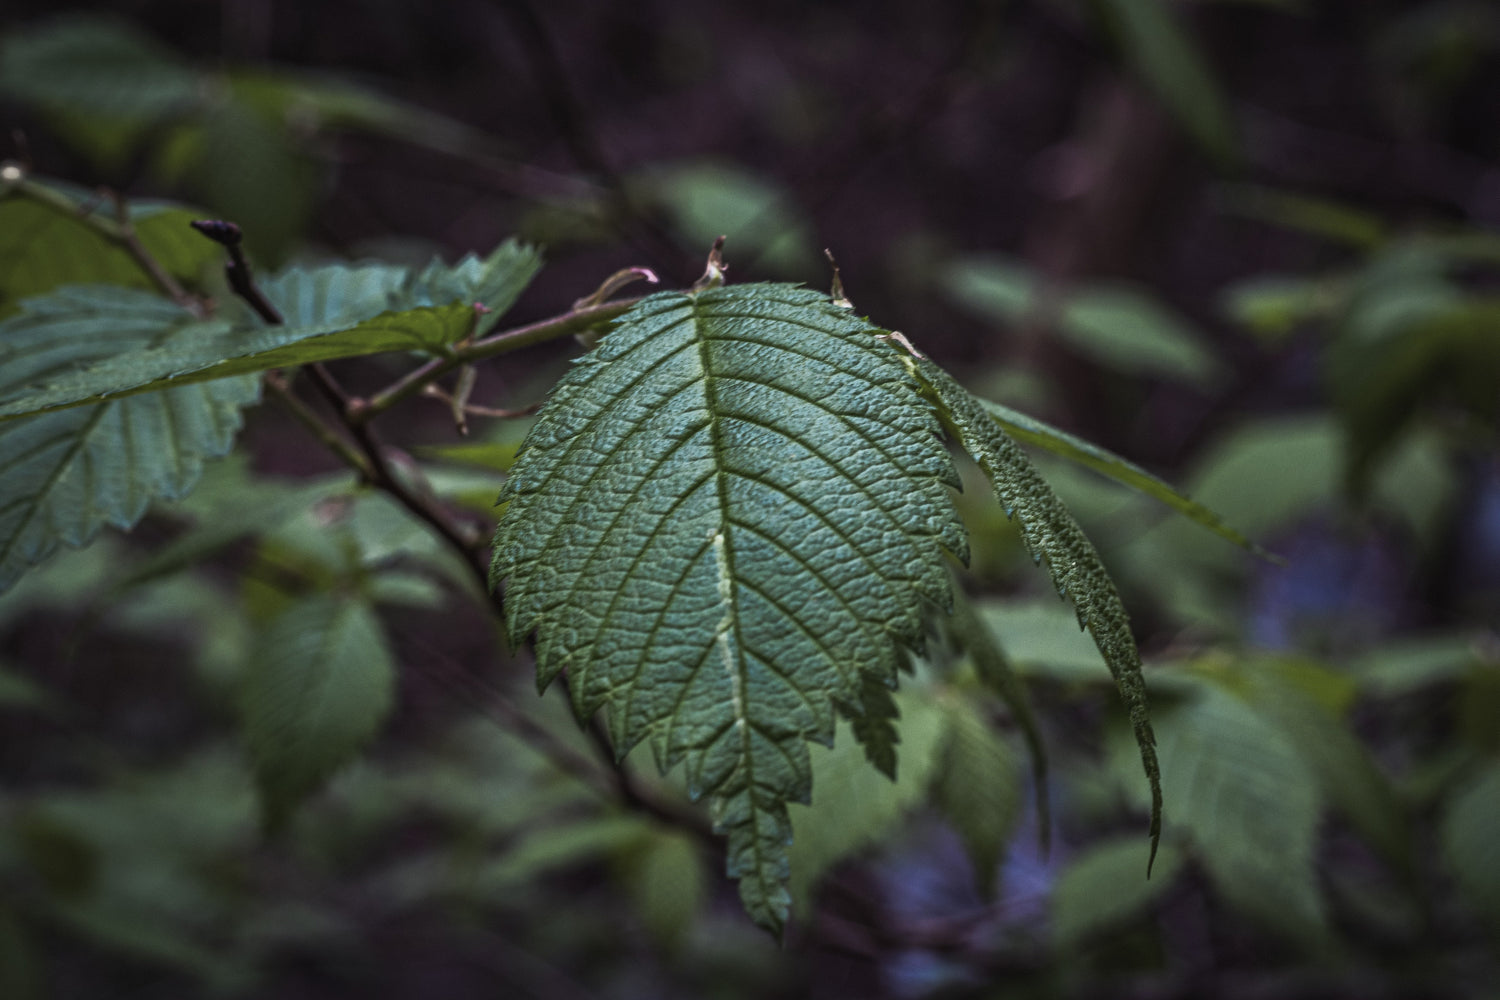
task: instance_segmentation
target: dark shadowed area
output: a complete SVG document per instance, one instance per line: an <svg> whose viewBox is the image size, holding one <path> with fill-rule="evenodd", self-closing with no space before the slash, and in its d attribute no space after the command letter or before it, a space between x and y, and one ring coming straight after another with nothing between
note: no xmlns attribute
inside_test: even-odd
<svg viewBox="0 0 1500 1000"><path fill-rule="evenodd" d="M1148 788L1110 672L967 458L956 503L971 533L965 624L941 625L899 690L899 781L870 770L846 725L831 749L813 746L813 803L792 806L791 920L781 946L745 916L707 812L641 748L616 768L604 727L579 728L557 686L537 697L532 650L512 647L462 554L307 429L294 401L327 419L335 403L277 369L227 455L205 443L160 478L180 478L31 549L30 523L69 524L69 503L0 495L0 998L841 998L1478 998L1493 995L1500 965L1500 10L1491 0L1060 0L789 3L149 0L93 6L10 0L0 23L0 306L0 409L30 386L16 320L63 283L137 297L152 286L125 254L80 270L78 210L112 221L119 198L190 206L140 208L136 230L187 290L243 312L193 217L237 222L256 275L291 302L299 275L338 259L412 267L489 253L509 238L539 248L543 263L496 330L566 315L622 268L651 270L617 297L692 286L720 235L729 279L832 287L831 252L855 311L943 365L971 391L1130 460L1017 432L1115 576L1146 666L1166 808L1161 850L1146 880ZM494 532L494 503L539 404L582 348L568 335L493 358L379 413L388 464L364 472L436 503L476 539ZM341 389L368 401L422 363L419 345L394 340L379 356L326 356ZM275 672L319 706L303 751L257 690ZM1216 536L1158 476L1275 555L1263 559ZM0 422L0 479L16 482L33 451L6 438ZM1034 723L994 677L1024 680ZM46 181L56 204L20 193L21 177ZM453 394L475 405L459 435Z"/></svg>

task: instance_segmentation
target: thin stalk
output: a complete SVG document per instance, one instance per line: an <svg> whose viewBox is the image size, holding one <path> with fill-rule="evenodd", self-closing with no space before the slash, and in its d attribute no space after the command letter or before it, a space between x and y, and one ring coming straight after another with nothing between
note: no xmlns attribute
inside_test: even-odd
<svg viewBox="0 0 1500 1000"><path fill-rule="evenodd" d="M497 333L455 349L450 356L431 360L406 374L386 388L370 396L353 416L358 421L367 421L409 397L422 393L426 387L450 372L465 365L526 347L578 333L615 320L639 303L641 298L630 298L575 309L563 314Z"/></svg>

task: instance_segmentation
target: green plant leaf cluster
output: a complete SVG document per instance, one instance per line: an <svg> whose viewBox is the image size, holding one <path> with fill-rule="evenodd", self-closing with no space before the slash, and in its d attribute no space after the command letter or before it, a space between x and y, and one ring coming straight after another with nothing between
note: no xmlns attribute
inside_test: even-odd
<svg viewBox="0 0 1500 1000"><path fill-rule="evenodd" d="M928 609L951 603L941 553L966 554L966 540L944 488L958 485L932 410L990 474L1003 504L1094 635L1132 713L1153 795L1153 843L1161 806L1139 660L1123 608L1093 549L1017 447L956 382L818 294L778 284L654 295L643 302L559 383L516 462L501 499L508 506L497 535L491 582L504 582L512 641L535 634L539 680L543 687L565 672L580 720L602 710L619 755L648 741L661 769L682 765L692 796L710 795L716 827L729 837L729 867L755 920L779 933L787 913L787 802L805 802L814 791L806 741L831 742L837 713L851 717L872 761L893 776L889 700L869 696L869 680L894 685L903 648L918 648ZM1010 810L1004 797L953 814L983 864L995 858L976 833ZM977 725L960 726L961 763L976 772Z"/></svg>
<svg viewBox="0 0 1500 1000"><path fill-rule="evenodd" d="M787 910L787 802L808 800L812 782L806 741L831 742L837 709L855 712L865 675L894 685L903 646L920 645L925 611L950 601L942 551L965 553L965 538L945 491L956 480L936 424L910 373L875 330L831 305L825 296L784 286L743 286L649 297L557 386L514 467L502 499L509 504L497 536L493 580L506 580L507 619L515 642L535 631L539 678L545 686L566 669L576 711L585 720L603 707L618 754L648 740L661 767L683 765L691 794L712 796L714 824L729 837L729 869L756 921L779 932Z"/></svg>

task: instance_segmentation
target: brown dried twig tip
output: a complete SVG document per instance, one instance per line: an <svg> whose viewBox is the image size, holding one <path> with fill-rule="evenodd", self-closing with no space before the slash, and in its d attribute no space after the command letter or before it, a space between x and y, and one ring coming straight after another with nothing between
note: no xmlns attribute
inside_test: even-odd
<svg viewBox="0 0 1500 1000"><path fill-rule="evenodd" d="M840 308L852 310L854 306L852 302L846 295L839 266L830 248L825 248L825 256L831 266L833 274L830 295L832 304Z"/></svg>
<svg viewBox="0 0 1500 1000"><path fill-rule="evenodd" d="M690 288L690 293L697 293L708 289L722 286L725 282L725 274L727 267L722 256L722 250L727 237L721 234L714 242L709 253L704 274Z"/></svg>
<svg viewBox="0 0 1500 1000"><path fill-rule="evenodd" d="M283 318L279 312L264 296L254 282L251 270L242 248L243 232L237 224L223 220L194 220L188 224L196 231L227 249L230 258L225 267L225 275L233 291L254 309L257 314L269 324L278 325L283 324Z"/></svg>

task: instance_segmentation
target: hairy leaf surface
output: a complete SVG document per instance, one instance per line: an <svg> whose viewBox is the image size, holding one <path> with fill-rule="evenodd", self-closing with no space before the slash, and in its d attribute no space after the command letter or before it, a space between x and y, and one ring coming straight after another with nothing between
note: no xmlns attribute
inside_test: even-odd
<svg viewBox="0 0 1500 1000"><path fill-rule="evenodd" d="M778 932L787 912L788 801L807 801L812 786L807 740L832 741L836 707L855 714L866 675L893 684L902 646L921 642L924 611L950 598L942 550L964 554L967 542L946 488L958 482L931 409L898 351L871 326L832 305L826 296L789 286L747 285L646 299L560 382L536 424L501 496L509 504L496 539L492 581L507 579L508 625L514 641L535 632L539 679L544 686L567 669L575 711L586 719L602 707L619 754L648 740L661 767L683 764L691 793L711 796L715 823L728 837L728 867L753 918Z"/></svg>
<svg viewBox="0 0 1500 1000"><path fill-rule="evenodd" d="M152 499L181 497L195 484L205 460L227 452L241 423L240 408L257 400L260 386L254 380L228 379L205 385L185 386L154 395L102 403L0 423L0 573L0 591L10 586L23 571L50 555L61 542L78 547L91 541L105 523L128 529L139 519ZM0 324L0 400L124 348L171 350L176 340L223 326L199 323L169 300L141 291L103 286L69 286L27 303L25 310Z"/></svg>
<svg viewBox="0 0 1500 1000"><path fill-rule="evenodd" d="M150 341L115 346L115 350L91 364L32 381L33 388L0 398L0 421L71 408L99 401L286 367L390 351L420 351L440 355L454 342L487 328L512 304L541 264L532 249L508 241L483 260L471 256L451 267L436 262L419 271L387 265L332 265L309 271L294 269L266 282L261 290L284 315L287 325L246 327L201 323L164 345ZM483 303L490 312L476 314L475 302Z"/></svg>
<svg viewBox="0 0 1500 1000"><path fill-rule="evenodd" d="M1018 441L1039 447L1084 466L1158 500L1223 538L1264 558L1275 559L1268 552L1231 526L1212 509L1188 496L1139 466L1103 448L1019 411L988 400L979 400L987 413L1005 432Z"/></svg>
<svg viewBox="0 0 1500 1000"><path fill-rule="evenodd" d="M1111 673L1128 710L1141 759L1151 787L1151 831L1153 859L1161 833L1161 798L1160 777L1140 658L1123 603L1095 548L1017 443L992 420L983 405L934 362L919 357L912 364L940 406L944 420L991 481L1006 514L1014 519L1035 562L1045 561L1060 595L1073 602L1080 626L1090 631Z"/></svg>

